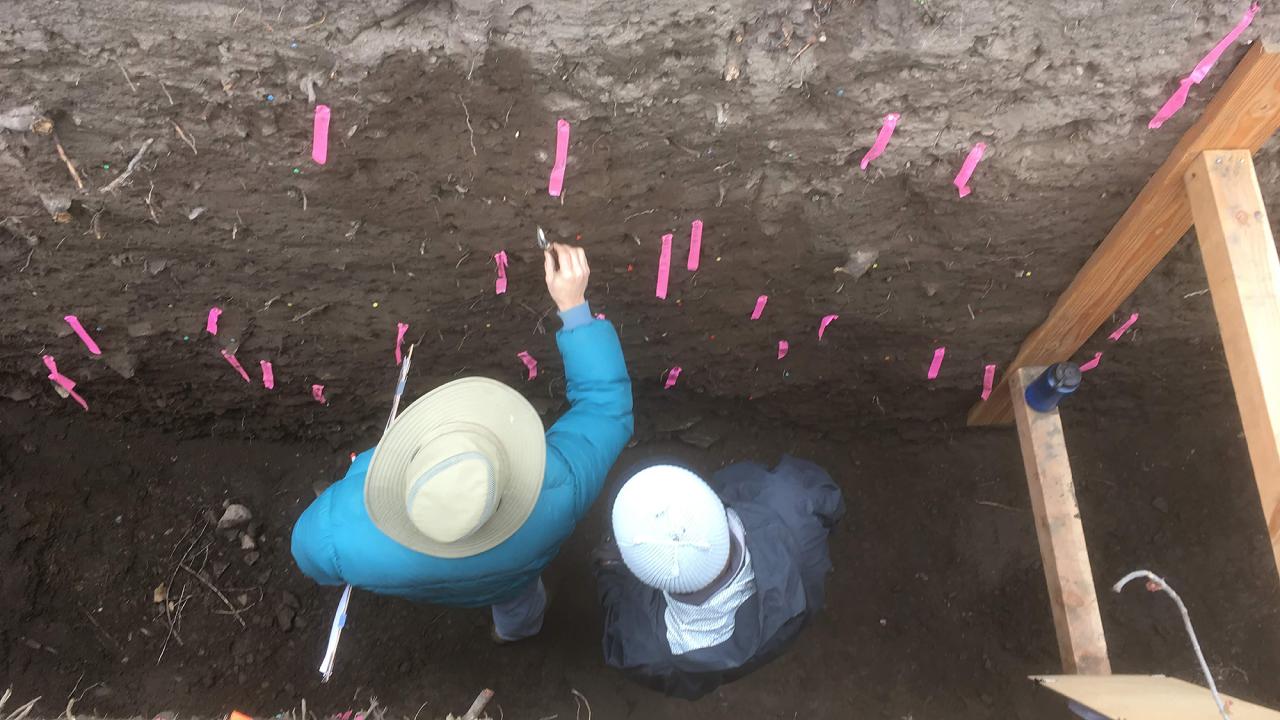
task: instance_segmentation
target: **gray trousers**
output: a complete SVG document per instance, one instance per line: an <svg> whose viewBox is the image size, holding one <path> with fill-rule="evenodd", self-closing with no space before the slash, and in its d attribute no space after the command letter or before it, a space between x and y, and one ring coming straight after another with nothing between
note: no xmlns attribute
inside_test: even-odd
<svg viewBox="0 0 1280 720"><path fill-rule="evenodd" d="M517 596L508 601L491 606L494 627L499 637L508 641L521 640L535 635L541 630L547 603L545 587L539 577Z"/></svg>

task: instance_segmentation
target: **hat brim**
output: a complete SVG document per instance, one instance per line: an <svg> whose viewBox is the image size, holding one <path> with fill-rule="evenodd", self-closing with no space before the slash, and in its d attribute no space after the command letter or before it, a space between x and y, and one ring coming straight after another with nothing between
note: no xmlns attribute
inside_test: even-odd
<svg viewBox="0 0 1280 720"><path fill-rule="evenodd" d="M472 376L447 383L415 401L395 419L377 446L366 477L364 497L367 512L375 526L398 543L418 552L441 558L463 558L483 553L510 538L529 518L541 492L546 461L545 431L536 410L519 392L499 381ZM468 537L453 543L441 543L424 536L411 521L405 506L405 471L423 441L443 426L466 422L486 428L497 438L506 456L509 473L498 507L488 521Z"/></svg>

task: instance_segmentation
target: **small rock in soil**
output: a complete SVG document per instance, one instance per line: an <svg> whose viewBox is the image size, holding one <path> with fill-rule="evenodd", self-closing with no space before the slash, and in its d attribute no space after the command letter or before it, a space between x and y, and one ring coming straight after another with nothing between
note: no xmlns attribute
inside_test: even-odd
<svg viewBox="0 0 1280 720"><path fill-rule="evenodd" d="M276 610L276 624L282 631L287 632L293 628L296 610L293 608L283 605Z"/></svg>
<svg viewBox="0 0 1280 720"><path fill-rule="evenodd" d="M878 259L879 252L875 250L859 250L850 253L849 259L841 269L850 275L855 279L862 277Z"/></svg>
<svg viewBox="0 0 1280 720"><path fill-rule="evenodd" d="M709 448L714 444L721 439L721 435L699 428L694 428L683 432L679 435L679 439L683 442L705 450Z"/></svg>
<svg viewBox="0 0 1280 720"><path fill-rule="evenodd" d="M155 334L154 328L152 323L148 321L139 321L141 322L130 323L127 327L127 332L130 337L146 337Z"/></svg>
<svg viewBox="0 0 1280 720"><path fill-rule="evenodd" d="M165 584L161 583L153 589L153 604L161 604L167 601L167 588Z"/></svg>
<svg viewBox="0 0 1280 720"><path fill-rule="evenodd" d="M244 554L244 561L247 565L252 566L258 561L260 557L260 553L256 551L252 551Z"/></svg>
<svg viewBox="0 0 1280 720"><path fill-rule="evenodd" d="M248 522L252 517L251 511L243 505L237 504L230 504L226 508L223 514L217 524L218 529L222 529L235 528Z"/></svg>
<svg viewBox="0 0 1280 720"><path fill-rule="evenodd" d="M693 414L683 416L679 413L672 413L670 414L664 414L656 421L655 428L657 432L675 432L690 429L702 420L701 415Z"/></svg>
<svg viewBox="0 0 1280 720"><path fill-rule="evenodd" d="M247 533L242 533L240 536L240 546L242 550L254 550L257 545L255 541L251 535Z"/></svg>
<svg viewBox="0 0 1280 720"><path fill-rule="evenodd" d="M1154 508L1163 513L1169 513L1169 502L1162 497L1157 497L1153 499L1152 504Z"/></svg>
<svg viewBox="0 0 1280 720"><path fill-rule="evenodd" d="M129 379L133 378L136 372L136 361L132 355L124 351L115 351L107 354L106 359L107 365L124 379Z"/></svg>
<svg viewBox="0 0 1280 720"><path fill-rule="evenodd" d="M220 560L215 560L210 563L210 568L214 579L220 578L230 566L230 563Z"/></svg>
<svg viewBox="0 0 1280 720"><path fill-rule="evenodd" d="M282 594L281 600L284 605L296 609L300 609L300 602L296 595L288 591L284 591Z"/></svg>

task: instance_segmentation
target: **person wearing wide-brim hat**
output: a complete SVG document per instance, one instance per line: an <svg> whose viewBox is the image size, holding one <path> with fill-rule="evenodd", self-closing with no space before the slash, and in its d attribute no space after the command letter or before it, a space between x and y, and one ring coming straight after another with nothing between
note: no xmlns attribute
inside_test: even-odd
<svg viewBox="0 0 1280 720"><path fill-rule="evenodd" d="M811 462L786 456L772 470L755 462L740 462L717 471L708 481L683 465L660 462L627 474L613 504L611 516L612 534L591 556L605 615L603 645L606 662L647 687L691 701L764 665L780 655L823 606L826 577L831 570L827 537L845 511L841 490L825 470Z"/></svg>
<svg viewBox="0 0 1280 720"><path fill-rule="evenodd" d="M633 432L631 386L617 333L609 322L593 317L585 298L590 269L582 248L552 244L544 255L547 287L564 323L556 337L564 362L569 410L546 432L534 407L519 392L496 380L474 376L447 383L413 402L395 419L376 447L357 456L345 477L324 491L297 521L292 538L293 555L303 572L322 584L348 584L375 592L453 607L492 606L492 638L500 644L532 636L540 631L547 601L540 575L600 492L607 473Z"/></svg>

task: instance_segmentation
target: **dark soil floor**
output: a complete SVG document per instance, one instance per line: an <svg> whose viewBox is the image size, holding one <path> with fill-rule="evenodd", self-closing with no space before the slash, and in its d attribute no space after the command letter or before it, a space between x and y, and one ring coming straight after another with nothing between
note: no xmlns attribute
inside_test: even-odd
<svg viewBox="0 0 1280 720"><path fill-rule="evenodd" d="M778 663L697 703L673 701L633 685L600 664L600 622L586 557L602 526L600 506L570 541L546 577L556 597L541 637L506 649L489 645L484 611L447 610L356 592L333 681L323 686L316 671L339 590L317 587L297 571L287 550L290 526L313 496L313 483L336 479L372 435L353 435L345 446L222 438L185 438L86 416L74 407L49 414L9 406L0 415L0 466L3 470L0 600L8 610L0 627L0 675L25 696L44 695L42 710L55 715L72 689L92 687L76 709L107 714L216 713L236 708L264 715L306 704L315 713L366 707L371 696L398 714L411 715L425 701L429 718L461 711L482 686L493 687L505 718L574 717L576 689L602 718L1054 717L1058 707L1024 677L1059 670L1055 640L1015 433L923 427L904 433L839 429L821 435L776 423L747 408L677 395L641 396L637 445L622 460L653 450L681 452L707 469L741 458L775 459L784 451L815 459L830 469L845 490L851 512L831 540L835 568L825 614ZM1280 618L1276 611L1277 583L1238 420L1228 402L1211 406L1191 424L1184 413L1146 413L1139 403L1122 415L1099 399L1128 389L1100 370L1064 415L1115 672L1166 673L1196 682L1198 670L1176 611L1167 599L1135 588L1116 596L1104 588L1130 569L1147 568L1164 575L1189 605L1213 672L1224 691L1273 706L1280 704ZM244 502L255 513L256 550L219 535L206 521L228 501ZM176 567L192 545L187 564L206 571L232 603L245 603L242 628L213 593ZM152 594L162 582L182 604L178 637L168 640L165 613ZM1204 368L1207 392L1226 396L1230 390L1222 369ZM1133 345L1119 353L1139 365L1167 348Z"/></svg>
<svg viewBox="0 0 1280 720"><path fill-rule="evenodd" d="M597 717L1052 717L1024 676L1059 667L1046 594L1014 431L963 429L987 362L1005 365L1241 57L1234 45L1164 129L1148 131L1147 119L1246 6L1234 0L1090 0L1016 4L1001 0L584 0L580 2L263 0L259 2L99 0L0 4L0 610L0 680L56 715L74 688L83 712L270 713L301 704L319 713L366 706L371 695L401 714L460 712L481 687L494 686L505 718L575 717L574 688L589 699ZM825 615L780 662L700 703L666 702L602 668L586 555L600 528L597 516L576 534L548 576L558 595L542 638L498 651L486 643L483 612L443 611L358 593L333 683L321 686L315 673L338 591L311 585L290 563L288 532L318 482L340 478L350 455L377 440L394 380L395 323L406 322L415 349L410 398L460 374L484 374L520 386L549 421L563 409L563 376L533 233L536 225L587 248L593 267L590 301L618 326L636 389L638 454L677 444L708 465L791 452L821 461L844 486L852 512L832 541L836 570ZM1098 587L1139 566L1165 575L1187 600L1221 687L1246 698L1280 706L1280 595L1198 252L1185 238L1076 358L1106 355L1065 417ZM1100 598L1116 670L1197 677L1176 612L1163 598L1136 591ZM252 551L205 526L228 500L247 503L260 523ZM574 123L563 199L545 194L557 117ZM334 110L328 164L310 162L311 93ZM857 166L887 111L904 116L887 152L864 175ZM50 353L90 405L88 414L52 391L41 356ZM1268 204L1280 208L1280 162L1273 142L1255 156ZM276 389L243 383L218 353L227 349L254 372L260 359L274 363ZM662 233L677 237L669 299L652 296ZM949 182L976 141L991 146L963 200ZM701 270L684 271L690 221L706 222ZM184 605L174 638L153 592L161 583ZM221 600L177 565L184 555L243 611L229 616ZM91 358L61 318L76 313L104 349ZM1241 41L1280 34L1280 16L1263 10ZM510 292L495 296L493 253L510 255ZM1105 335L1133 311L1142 319L1118 344ZM924 373L937 346L948 348L940 377L929 383ZM28 132L22 112L49 117L53 134ZM538 357L541 375L525 384L519 351ZM219 336L202 333L209 307L224 308ZM746 320L758 295L771 296L760 321ZM662 391L663 372L683 367L676 389ZM312 401L311 384L325 384L328 406ZM131 176L110 187L150 139ZM819 343L819 318L841 315ZM85 184L76 188L58 144Z"/></svg>

